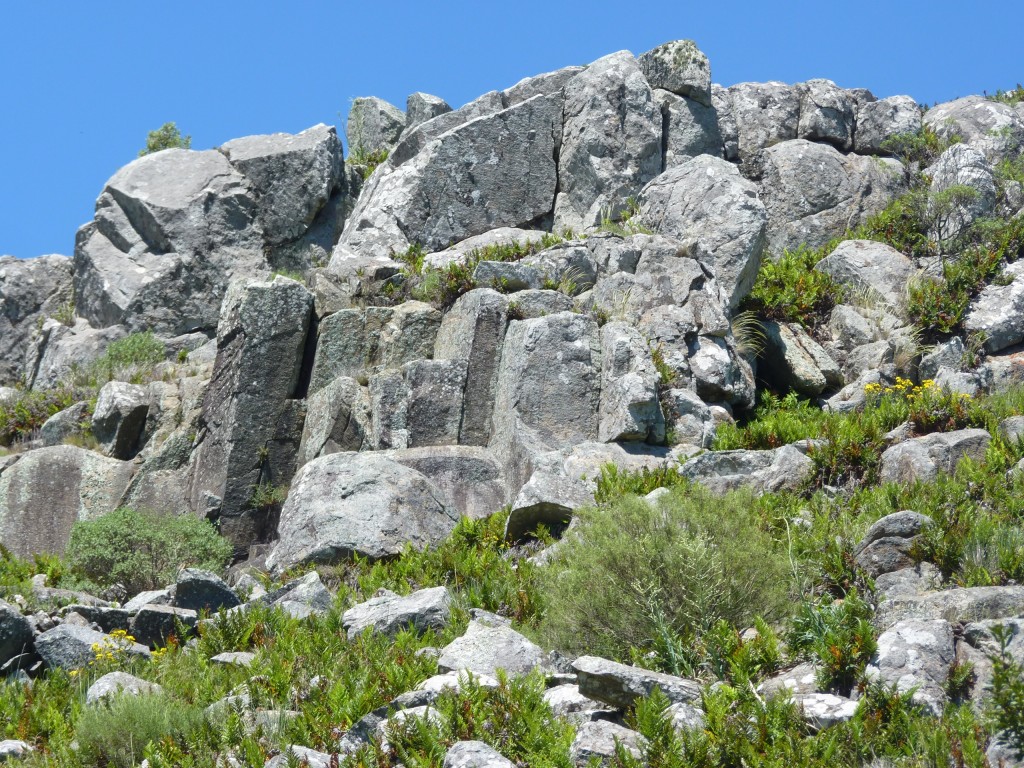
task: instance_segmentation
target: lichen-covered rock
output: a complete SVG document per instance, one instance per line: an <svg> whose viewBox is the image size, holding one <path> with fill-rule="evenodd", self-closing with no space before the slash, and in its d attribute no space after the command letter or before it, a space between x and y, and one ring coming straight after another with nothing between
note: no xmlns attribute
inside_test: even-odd
<svg viewBox="0 0 1024 768"><path fill-rule="evenodd" d="M195 568L185 568L180 571L177 577L172 605L177 608L181 608L197 611L217 612L222 609L229 609L240 604L241 600L222 578L212 572Z"/></svg>
<svg viewBox="0 0 1024 768"><path fill-rule="evenodd" d="M935 716L940 716L946 702L945 684L955 658L953 630L949 622L942 620L908 620L897 623L879 636L877 654L866 671L868 679L876 679L886 686L895 686L902 694L914 688L913 699Z"/></svg>
<svg viewBox="0 0 1024 768"><path fill-rule="evenodd" d="M784 391L792 389L806 396L816 396L826 389L840 387L844 382L842 372L837 364L820 345L815 342L797 323L779 323L766 320L763 324L765 337L765 353L760 370L762 375Z"/></svg>
<svg viewBox="0 0 1024 768"><path fill-rule="evenodd" d="M442 492L422 474L374 453L342 453L329 455L311 461L296 474L278 526L279 540L267 561L268 567L277 572L303 563L330 563L356 554L374 559L399 554L407 544L419 548L440 543L453 529L458 519L457 513L448 506Z"/></svg>
<svg viewBox="0 0 1024 768"><path fill-rule="evenodd" d="M660 107L666 128L664 140L665 148L664 166L667 169L703 154L723 157L724 153L723 141L719 125L718 114L714 107L687 97L678 96L666 90L654 90L654 96Z"/></svg>
<svg viewBox="0 0 1024 768"><path fill-rule="evenodd" d="M542 649L508 626L494 625L472 619L465 633L444 648L438 660L438 669L443 672L466 670L474 674L493 676L500 668L512 675L526 674L537 668L547 666L546 655Z"/></svg>
<svg viewBox="0 0 1024 768"><path fill-rule="evenodd" d="M953 624L998 619L1003 617L1024 616L1024 587L1017 585L945 589L940 591L906 592L892 594L878 606L873 622L881 629L886 629L901 621L912 619L922 619L926 620L943 619Z"/></svg>
<svg viewBox="0 0 1024 768"><path fill-rule="evenodd" d="M661 112L639 65L630 53L623 51L599 59L565 84L564 120L558 164L558 194L554 210L555 227L581 230L598 225L603 217L616 218L625 208L627 198L634 195L662 170L661 144L662 130Z"/></svg>
<svg viewBox="0 0 1024 768"><path fill-rule="evenodd" d="M814 79L796 86L800 101L800 113L797 132L798 138L829 143L844 151L849 151L853 145L856 104L850 94L837 86L834 82L824 79Z"/></svg>
<svg viewBox="0 0 1024 768"><path fill-rule="evenodd" d="M684 477L704 485L716 493L723 493L740 488L749 488L759 493L798 489L813 470L813 461L794 446L783 446L782 448L762 451L740 450L708 452L686 461L679 470Z"/></svg>
<svg viewBox="0 0 1024 768"><path fill-rule="evenodd" d="M1004 159L1019 151L1024 142L1024 117L1010 105L974 95L937 105L926 112L923 118L924 125L935 131L939 137L948 141L958 137L964 142L981 151L992 161Z"/></svg>
<svg viewBox="0 0 1024 768"><path fill-rule="evenodd" d="M78 318L73 326L66 326L56 320L46 320L34 341L27 349L22 377L27 387L35 389L52 388L65 381L75 368L84 369L104 352L109 344L125 336L126 330L119 325L99 329L91 327L86 320Z"/></svg>
<svg viewBox="0 0 1024 768"><path fill-rule="evenodd" d="M914 263L905 255L886 244L868 240L846 240L841 243L827 256L816 264L815 269L829 275L837 282L857 292L869 294L869 298L882 302L890 311L900 312L906 304L907 287L916 270Z"/></svg>
<svg viewBox="0 0 1024 768"><path fill-rule="evenodd" d="M445 756L443 768L514 768L515 764L503 757L496 751L485 743L480 741L460 741L451 746Z"/></svg>
<svg viewBox="0 0 1024 768"><path fill-rule="evenodd" d="M692 40L678 40L663 44L639 56L638 63L651 88L665 90L677 95L687 97L705 105L711 105L711 69L707 57Z"/></svg>
<svg viewBox="0 0 1024 768"><path fill-rule="evenodd" d="M404 131L409 131L421 124L435 117L452 111L451 106L439 97L421 92L416 92L407 97L405 118L406 122Z"/></svg>
<svg viewBox="0 0 1024 768"><path fill-rule="evenodd" d="M349 609L342 615L342 622L350 639L357 637L369 627L374 634L396 635L399 631L410 627L420 632L430 629L441 631L448 625L453 599L445 586L418 590L404 597L387 591Z"/></svg>
<svg viewBox="0 0 1024 768"><path fill-rule="evenodd" d="M339 376L307 398L306 416L296 464L301 466L318 457L332 453L361 450L369 443L372 431L370 398L368 390L353 378Z"/></svg>
<svg viewBox="0 0 1024 768"><path fill-rule="evenodd" d="M15 607L0 598L0 667L10 659L21 654L28 652L31 648L34 633L30 621Z"/></svg>
<svg viewBox="0 0 1024 768"><path fill-rule="evenodd" d="M1024 341L1024 262L1017 262L1004 266L1002 274L1003 278L985 287L972 302L964 321L964 327L969 332L984 334L986 350L996 352Z"/></svg>
<svg viewBox="0 0 1024 768"><path fill-rule="evenodd" d="M696 681L619 663L593 656L582 656L575 660L572 666L577 675L580 694L624 710L633 705L637 699L649 695L657 688L673 703L691 703L700 700L700 685Z"/></svg>
<svg viewBox="0 0 1024 768"><path fill-rule="evenodd" d="M854 150L861 154L890 154L892 149L886 142L896 136L915 134L921 129L921 110L912 97L900 95L874 101L857 103L856 130L854 137Z"/></svg>
<svg viewBox="0 0 1024 768"><path fill-rule="evenodd" d="M97 679L88 689L86 693L86 705L93 705L122 695L133 696L158 693L163 690L160 685L144 680L122 671L115 671L106 674Z"/></svg>
<svg viewBox="0 0 1024 768"><path fill-rule="evenodd" d="M478 519L489 516L507 504L510 494L503 467L489 450L481 447L461 445L429 446L388 451L385 456L424 475L443 493L448 505L460 516Z"/></svg>
<svg viewBox="0 0 1024 768"><path fill-rule="evenodd" d="M800 95L797 89L782 82L771 81L764 83L741 83L728 88L724 98L728 100L730 115L736 127L737 157L745 160L764 148L797 138L800 114ZM727 158L732 159L726 140Z"/></svg>
<svg viewBox="0 0 1024 768"><path fill-rule="evenodd" d="M593 765L604 766L612 765L620 748L635 759L640 759L642 748L646 742L643 736L637 732L608 720L598 720L582 724L577 730L569 754L570 761L577 768L586 768Z"/></svg>
<svg viewBox="0 0 1024 768"><path fill-rule="evenodd" d="M35 650L50 669L72 670L83 669L95 660L96 654L95 648L117 648L128 657L148 659L150 655L149 649L138 643L131 643L118 640L109 635L85 627L64 623L37 636L35 640Z"/></svg>
<svg viewBox="0 0 1024 768"><path fill-rule="evenodd" d="M991 215L996 202L997 191L993 172L983 152L966 144L955 144L944 151L935 163L925 171L932 179L929 191L928 213L933 225L930 235L942 247L955 242L978 218Z"/></svg>
<svg viewBox="0 0 1024 768"><path fill-rule="evenodd" d="M928 482L934 480L939 473L952 474L959 462L966 457L978 462L982 461L991 438L985 429L966 429L943 433L937 433L905 441L889 448L881 456L880 481L908 484L918 481Z"/></svg>
<svg viewBox="0 0 1024 768"><path fill-rule="evenodd" d="M346 126L346 136L350 152L357 157L374 155L382 151L388 151L396 145L406 125L406 114L393 105L377 97L360 97L353 100L349 113Z"/></svg>
<svg viewBox="0 0 1024 768"><path fill-rule="evenodd" d="M138 450L140 438L144 429L149 408L149 395L143 387L119 381L111 381L104 385L100 390L92 416L92 432L99 443L104 454L119 459L131 459Z"/></svg>
<svg viewBox="0 0 1024 768"><path fill-rule="evenodd" d="M910 554L922 531L933 523L931 518L913 511L905 510L885 516L873 524L858 545L854 553L857 564L873 577L913 566L916 561Z"/></svg>
<svg viewBox="0 0 1024 768"><path fill-rule="evenodd" d="M659 401L659 374L655 368L649 347L636 329L623 322L610 322L601 327L601 353L602 369L598 439L605 441L646 441L657 444L664 440L665 424Z"/></svg>
<svg viewBox="0 0 1024 768"><path fill-rule="evenodd" d="M18 259L8 256L0 257L0 384L13 384L21 380L26 354L37 325L72 306L71 260L65 256L50 255L31 259Z"/></svg>
<svg viewBox="0 0 1024 768"><path fill-rule="evenodd" d="M742 178L735 166L718 157L703 155L669 169L646 186L639 197L641 209L639 221L657 232L684 242L698 241L700 255L714 270L716 279L726 294L728 306L732 309L749 293L761 263L768 217L754 184Z"/></svg>

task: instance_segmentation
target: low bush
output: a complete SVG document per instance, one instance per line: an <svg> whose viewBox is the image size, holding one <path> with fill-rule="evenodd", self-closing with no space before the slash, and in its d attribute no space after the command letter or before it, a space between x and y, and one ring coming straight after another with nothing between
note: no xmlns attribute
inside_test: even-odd
<svg viewBox="0 0 1024 768"><path fill-rule="evenodd" d="M671 672L693 674L706 665L705 647L709 633L720 620L742 628L750 625L759 614L772 621L786 614L792 581L789 560L768 534L759 529L750 496L740 493L718 498L696 487L675 489L655 506L635 496L624 496L610 504L581 512L579 528L560 543L551 563L538 574L544 609L538 634L553 647L573 653L591 653L617 659L630 659Z"/></svg>
<svg viewBox="0 0 1024 768"><path fill-rule="evenodd" d="M18 390L13 398L6 400L0 400L0 445L7 446L32 437L49 417L81 400L83 392L71 386L61 386L52 389L42 390Z"/></svg>
<svg viewBox="0 0 1024 768"><path fill-rule="evenodd" d="M807 327L815 327L827 320L828 314L834 306L842 301L844 294L843 288L829 274L814 270L814 266L833 249L837 241L818 249L802 247L794 251L786 251L776 260L765 258L761 266L750 294L743 302L743 310L756 312L762 318L783 322L796 322Z"/></svg>
<svg viewBox="0 0 1024 768"><path fill-rule="evenodd" d="M191 136L182 136L175 122L167 122L157 129L148 133L145 148L139 151L138 156L140 157L169 148L180 148L187 149L191 148Z"/></svg>
<svg viewBox="0 0 1024 768"><path fill-rule="evenodd" d="M198 567L220 571L230 559L233 550L230 542L220 536L209 522L188 514L177 516L146 513L127 508L121 508L94 520L76 522L72 528L66 555L70 568L82 577L98 585L122 584L131 594L173 583L180 567Z"/></svg>
<svg viewBox="0 0 1024 768"><path fill-rule="evenodd" d="M787 641L793 655L814 658L818 666L818 685L824 690L847 696L860 681L866 666L877 648L875 631L870 621L873 609L854 590L842 599L830 599L820 603L804 602L792 621Z"/></svg>
<svg viewBox="0 0 1024 768"><path fill-rule="evenodd" d="M87 378L98 386L112 380L142 383L151 375L154 367L166 359L166 350L164 345L150 330L131 334L109 344L104 353L88 367Z"/></svg>

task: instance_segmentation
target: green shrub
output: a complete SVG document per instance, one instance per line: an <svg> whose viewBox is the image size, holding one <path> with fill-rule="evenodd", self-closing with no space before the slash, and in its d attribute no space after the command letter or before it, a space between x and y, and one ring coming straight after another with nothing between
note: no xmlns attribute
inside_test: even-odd
<svg viewBox="0 0 1024 768"><path fill-rule="evenodd" d="M110 343L103 354L90 365L88 375L97 386L112 380L127 381L134 383L141 383L152 374L152 369L167 358L164 344L150 331L133 333Z"/></svg>
<svg viewBox="0 0 1024 768"><path fill-rule="evenodd" d="M0 401L0 445L8 446L18 441L28 439L54 414L72 405L82 399L83 392L73 387L64 385L49 390L19 390L12 399Z"/></svg>
<svg viewBox="0 0 1024 768"><path fill-rule="evenodd" d="M77 732L82 764L133 768L141 762L149 745L164 739L184 740L203 725L203 713L200 707L183 703L162 694L146 694L137 696L115 696L107 703L85 708L79 718Z"/></svg>
<svg viewBox="0 0 1024 768"><path fill-rule="evenodd" d="M1024 759L1024 664L1014 659L1006 650L1012 635L1011 631L1004 626L1000 625L993 628L993 634L1000 646L999 652L990 657L993 666L992 675L992 698L988 708L991 721L997 730L1002 732L1016 752L1018 757Z"/></svg>
<svg viewBox="0 0 1024 768"><path fill-rule="evenodd" d="M760 614L773 621L786 613L791 581L788 559L768 534L759 529L750 496L739 492L719 498L698 487L673 489L656 507L635 496L624 496L610 504L581 512L579 528L562 541L551 563L538 574L544 611L538 632L551 646L574 653L591 653L617 659L632 658L677 673L692 673L703 661L702 645L709 631L721 620L745 628Z"/></svg>
<svg viewBox="0 0 1024 768"><path fill-rule="evenodd" d="M832 600L819 604L804 602L792 622L788 640L791 651L797 655L809 655L815 658L819 668L818 683L821 688L847 696L858 683L877 646L875 632L870 620L873 609L853 590L842 600Z"/></svg>
<svg viewBox="0 0 1024 768"><path fill-rule="evenodd" d="M807 327L817 326L826 320L831 309L844 298L843 288L828 274L814 270L814 266L832 250L837 243L833 242L819 249L811 249L802 246L794 251L786 251L777 261L767 258L763 261L750 294L744 301L743 307L767 319L783 322L796 322Z"/></svg>
<svg viewBox="0 0 1024 768"><path fill-rule="evenodd" d="M76 522L72 528L66 556L73 571L96 584L105 585L121 583L133 594L146 589L154 589L173 582L181 567L196 567L219 570L227 564L232 554L232 545L219 535L210 523L188 514L178 516L144 513L128 508L121 508L94 520Z"/></svg>
<svg viewBox="0 0 1024 768"><path fill-rule="evenodd" d="M170 148L180 148L187 149L191 148L191 136L182 136L174 121L163 124L159 129L149 132L147 136L146 147L138 152L138 157Z"/></svg>

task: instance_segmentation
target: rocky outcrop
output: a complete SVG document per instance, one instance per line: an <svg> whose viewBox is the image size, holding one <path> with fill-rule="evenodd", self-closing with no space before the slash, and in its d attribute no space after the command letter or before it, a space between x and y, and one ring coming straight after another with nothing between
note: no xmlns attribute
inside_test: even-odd
<svg viewBox="0 0 1024 768"><path fill-rule="evenodd" d="M1006 158L1019 151L1024 144L1024 117L1010 105L975 95L940 104L928 110L923 117L923 124L935 131L940 138L950 141L957 138L981 151L991 160L996 161Z"/></svg>
<svg viewBox="0 0 1024 768"><path fill-rule="evenodd" d="M15 384L22 379L26 355L37 327L50 318L73 311L73 303L70 259L56 254L32 259L17 259L5 256L0 258L0 384Z"/></svg>
<svg viewBox="0 0 1024 768"><path fill-rule="evenodd" d="M891 141L896 137L916 134L920 130L922 122L920 106L909 96L893 96L883 99L858 103L856 115L856 130L854 138L854 150L860 154L889 154L893 149Z"/></svg>
<svg viewBox="0 0 1024 768"><path fill-rule="evenodd" d="M917 270L914 264L908 257L886 244L868 240L848 240L842 242L826 257L816 264L815 269L831 276L834 280L855 293L864 294L869 302L879 302L888 310L895 313L901 312L906 304L907 287Z"/></svg>
<svg viewBox="0 0 1024 768"><path fill-rule="evenodd" d="M356 637L369 628L374 634L394 635L403 629L411 628L421 632L431 629L441 631L447 626L450 616L452 601L451 596L446 587L437 587L417 591L407 596L401 596L385 590L370 600L352 607L342 615L342 622L350 639Z"/></svg>
<svg viewBox="0 0 1024 768"><path fill-rule="evenodd" d="M937 433L899 443L882 453L880 477L883 482L896 482L908 484L918 481L933 481L939 473L951 474L962 459L968 457L977 462L982 462L991 437L985 429L967 429L944 433Z"/></svg>

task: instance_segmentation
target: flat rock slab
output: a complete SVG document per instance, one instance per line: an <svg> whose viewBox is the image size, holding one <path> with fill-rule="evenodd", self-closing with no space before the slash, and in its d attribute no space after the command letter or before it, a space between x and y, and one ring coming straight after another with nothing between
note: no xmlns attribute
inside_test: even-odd
<svg viewBox="0 0 1024 768"><path fill-rule="evenodd" d="M445 586L419 590L407 596L400 596L392 592L373 598L346 611L341 619L350 639L355 638L368 628L372 628L374 634L394 635L406 628L412 628L421 633L430 629L441 630L446 626L450 618L452 598Z"/></svg>
<svg viewBox="0 0 1024 768"><path fill-rule="evenodd" d="M474 674L494 675L499 668L513 675L528 673L535 668L546 666L546 655L542 649L508 626L490 626L474 619L470 623L465 634L444 648L438 660L438 669L443 672L466 670Z"/></svg>
<svg viewBox="0 0 1024 768"><path fill-rule="evenodd" d="M648 696L656 687L673 703L691 703L700 700L701 693L700 686L696 681L627 665L594 656L582 656L571 664L577 674L579 690L583 695L609 704L618 708L625 709L632 705L637 698Z"/></svg>
<svg viewBox="0 0 1024 768"><path fill-rule="evenodd" d="M116 696L123 695L139 696L137 695L158 693L163 690L160 685L150 682L121 671L115 671L102 676L89 687L86 694L86 704L91 705Z"/></svg>
<svg viewBox="0 0 1024 768"><path fill-rule="evenodd" d="M101 648L121 648L126 655L148 659L150 655L149 649L140 644L122 642L109 635L84 627L67 624L62 624L39 635L35 642L36 651L48 667L69 670L86 668L96 657L94 646Z"/></svg>
<svg viewBox="0 0 1024 768"><path fill-rule="evenodd" d="M880 604L874 619L875 625L881 629L887 629L899 622L909 619L943 619L951 623L964 623L1011 617L1024 616L1024 586L1008 586L960 588L912 594L894 595Z"/></svg>

